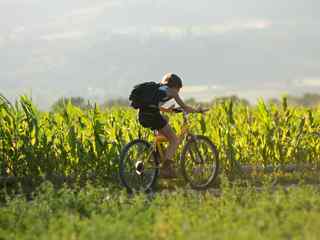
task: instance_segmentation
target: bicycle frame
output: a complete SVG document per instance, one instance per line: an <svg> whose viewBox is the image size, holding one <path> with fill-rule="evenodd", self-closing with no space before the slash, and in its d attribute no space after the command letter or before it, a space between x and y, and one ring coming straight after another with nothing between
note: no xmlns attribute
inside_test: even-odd
<svg viewBox="0 0 320 240"><path fill-rule="evenodd" d="M151 150L149 154L147 159L149 159L154 152L157 152L159 154L160 160L159 164L164 160L165 156L165 151L162 144L168 142L168 140L165 136L161 135L158 135L157 131L154 132L155 137L152 145ZM179 134L178 135L179 142L181 143L184 137L187 137L191 135L189 129L189 123L188 119L189 113L183 111L183 126L182 126ZM201 156L201 161L203 161L202 158ZM200 154L199 154L200 156L202 155Z"/></svg>
<svg viewBox="0 0 320 240"><path fill-rule="evenodd" d="M161 161L165 158L165 154L162 143L168 142L168 140L165 136L161 135L158 135L156 131L155 132L155 137L153 145L153 149L157 151L158 152L160 157L160 161ZM180 131L180 134L178 134L180 144L184 137L189 135L189 126L188 117L188 113L184 112L183 113L183 126Z"/></svg>
<svg viewBox="0 0 320 240"><path fill-rule="evenodd" d="M194 133L191 125L189 122L189 114L178 108L172 110L176 113L183 113L183 122L178 132L179 145L183 144L179 155L179 159L168 159L170 164L173 163L173 167L178 169L186 181L191 184L191 187L197 189L207 189L217 176L219 168L219 162L218 153L216 147L208 137ZM126 145L120 155L120 164L119 172L121 181L128 191L138 190L150 191L154 187L157 178L161 172L165 173L166 162L165 155L165 146L162 144L169 141L162 135L160 135L155 132L153 141L151 144L147 141L139 138L134 140ZM203 113L209 110L199 110L198 113ZM165 177L166 173L162 175Z"/></svg>

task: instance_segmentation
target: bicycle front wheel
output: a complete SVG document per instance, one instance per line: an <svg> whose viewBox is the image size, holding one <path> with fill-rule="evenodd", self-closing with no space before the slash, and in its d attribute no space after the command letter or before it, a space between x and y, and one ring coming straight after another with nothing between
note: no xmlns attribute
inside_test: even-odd
<svg viewBox="0 0 320 240"><path fill-rule="evenodd" d="M125 146L121 154L120 158L119 167L119 171L120 179L122 183L127 189L129 193L137 191L142 191L146 192L150 191L153 187L156 181L156 179L159 173L159 168L158 159L157 155L151 145L147 142L140 139L138 139L131 142Z"/></svg>
<svg viewBox="0 0 320 240"><path fill-rule="evenodd" d="M198 135L192 135L188 137L188 141L184 147L182 152L180 161L181 165L181 170L182 174L186 181L190 184L192 188L201 190L206 189L213 183L216 178L218 174L219 168L219 157L217 149L215 145L207 137Z"/></svg>

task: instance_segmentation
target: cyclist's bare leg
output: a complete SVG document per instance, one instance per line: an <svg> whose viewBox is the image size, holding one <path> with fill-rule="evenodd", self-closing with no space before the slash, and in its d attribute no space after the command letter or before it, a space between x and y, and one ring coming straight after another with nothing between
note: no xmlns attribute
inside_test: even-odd
<svg viewBox="0 0 320 240"><path fill-rule="evenodd" d="M173 178L177 177L177 175L173 167L172 166L172 160L171 160L175 153L177 149L179 144L179 140L174 132L171 128L169 124L168 123L165 127L160 130L159 129L159 133L167 138L169 142L169 145L165 152L165 159L162 166L160 173L162 177L167 178Z"/></svg>
<svg viewBox="0 0 320 240"><path fill-rule="evenodd" d="M158 131L159 133L167 138L169 142L169 145L167 149L166 150L165 155L165 159L172 159L179 145L179 139L176 135L174 131L172 129L168 123L167 125Z"/></svg>

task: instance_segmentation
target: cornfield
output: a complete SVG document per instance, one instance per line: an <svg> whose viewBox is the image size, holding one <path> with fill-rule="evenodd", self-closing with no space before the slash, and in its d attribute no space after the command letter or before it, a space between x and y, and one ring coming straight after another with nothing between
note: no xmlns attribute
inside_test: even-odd
<svg viewBox="0 0 320 240"><path fill-rule="evenodd" d="M69 104L60 112L40 112L28 97L22 96L14 105L2 97L0 99L0 165L3 176L40 176L57 174L58 175L78 177L92 175L113 179L117 178L118 166L118 156L123 146L130 141L138 137L152 140L152 132L141 128L136 120L136 112L132 109L120 107L102 110L96 105L90 110L82 110ZM282 106L270 105L260 100L256 106L250 107L228 101L215 104L205 116L194 114L192 118L192 128L194 132L203 134L211 138L218 148L224 170L229 173L234 167L234 163L264 166L270 165L277 166L288 164L308 164L316 167L320 166L320 108L311 109L300 107L289 107L285 98L282 102ZM182 117L178 115L172 115L169 120L175 130L179 131L182 121Z"/></svg>

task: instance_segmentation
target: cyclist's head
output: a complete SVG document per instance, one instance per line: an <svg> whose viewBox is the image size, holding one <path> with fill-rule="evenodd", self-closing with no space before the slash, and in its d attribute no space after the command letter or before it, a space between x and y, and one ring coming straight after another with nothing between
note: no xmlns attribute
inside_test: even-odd
<svg viewBox="0 0 320 240"><path fill-rule="evenodd" d="M174 89L180 90L182 87L182 81L180 77L175 74L171 73L167 73L167 75L166 73L160 83L164 85L166 85L171 88L176 88Z"/></svg>

